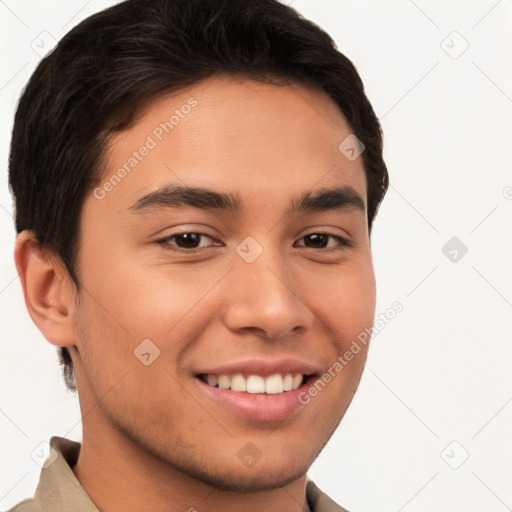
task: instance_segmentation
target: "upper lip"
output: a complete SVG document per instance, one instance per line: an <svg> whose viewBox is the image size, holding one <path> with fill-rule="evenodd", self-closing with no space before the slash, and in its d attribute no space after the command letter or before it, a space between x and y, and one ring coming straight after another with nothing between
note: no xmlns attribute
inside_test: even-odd
<svg viewBox="0 0 512 512"><path fill-rule="evenodd" d="M247 359L235 361L217 366L206 367L194 373L197 375L207 374L214 375L230 375L239 374L269 376L275 374L295 374L299 373L304 375L317 374L321 373L317 367L309 363L294 359L289 358L285 359L276 359L272 360L264 359Z"/></svg>

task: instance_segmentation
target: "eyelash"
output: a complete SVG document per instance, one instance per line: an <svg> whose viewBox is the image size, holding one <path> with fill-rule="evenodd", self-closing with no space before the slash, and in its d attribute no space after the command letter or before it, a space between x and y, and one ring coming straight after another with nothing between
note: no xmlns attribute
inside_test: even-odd
<svg viewBox="0 0 512 512"><path fill-rule="evenodd" d="M174 248L169 242L175 237L188 234L194 234L214 240L214 238L204 233L194 232L188 232L176 233L154 242L165 249L184 254L194 254L202 251L204 248L189 249L181 248ZM353 247L353 243L347 239L333 233L321 231L317 232L313 232L303 236L299 240L312 235L325 235L332 239L338 240L340 247L339 249L327 248L320 248L315 250L327 252L334 250L344 250L342 249ZM316 248L308 248L314 250Z"/></svg>

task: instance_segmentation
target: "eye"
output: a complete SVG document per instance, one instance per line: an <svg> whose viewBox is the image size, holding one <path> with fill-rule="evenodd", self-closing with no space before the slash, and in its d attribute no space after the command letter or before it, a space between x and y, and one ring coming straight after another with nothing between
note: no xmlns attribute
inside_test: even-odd
<svg viewBox="0 0 512 512"><path fill-rule="evenodd" d="M216 245L221 245L220 243L208 235L203 233L193 232L185 232L170 235L154 242L168 250L190 254L199 252L203 249ZM352 242L336 234L325 232L317 232L306 235L300 239L307 242L303 245L298 246L314 249L324 249L331 250L342 249L353 246ZM202 244L202 241L207 242L208 240L213 241L213 244ZM335 242L330 245L330 241Z"/></svg>
<svg viewBox="0 0 512 512"><path fill-rule="evenodd" d="M166 249L172 250L180 252L193 253L208 246L202 245L201 241L206 239L215 240L211 237L203 233L189 232L177 233L156 241L156 243L162 246Z"/></svg>
<svg viewBox="0 0 512 512"><path fill-rule="evenodd" d="M318 249L335 248L336 244L329 246L329 241L332 240L336 242L338 247L343 248L348 247L352 247L352 242L338 235L332 233L324 232L318 232L316 233L311 233L301 238L300 240L309 241L302 247L306 247L314 249Z"/></svg>

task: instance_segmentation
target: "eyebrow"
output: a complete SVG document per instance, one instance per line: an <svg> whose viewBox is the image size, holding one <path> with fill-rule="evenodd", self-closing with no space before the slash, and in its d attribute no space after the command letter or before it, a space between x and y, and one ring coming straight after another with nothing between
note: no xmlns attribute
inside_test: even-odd
<svg viewBox="0 0 512 512"><path fill-rule="evenodd" d="M161 208L176 208L193 207L206 210L223 211L233 215L240 215L244 212L243 201L237 193L222 192L200 187L193 187L178 185L168 185L145 195L136 201L129 209L138 213ZM323 188L313 192L309 191L291 200L288 206L288 212L320 212L332 210L352 209L365 211L365 204L363 199L353 187L346 185L332 188Z"/></svg>

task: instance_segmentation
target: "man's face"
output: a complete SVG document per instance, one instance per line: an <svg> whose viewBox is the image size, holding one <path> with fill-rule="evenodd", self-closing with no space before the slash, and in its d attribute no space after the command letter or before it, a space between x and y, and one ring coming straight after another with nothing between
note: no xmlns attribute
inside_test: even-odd
<svg viewBox="0 0 512 512"><path fill-rule="evenodd" d="M84 442L88 436L125 440L166 464L221 488L254 490L280 487L304 474L338 425L355 392L366 358L365 346L340 370L335 364L361 332L372 325L375 306L375 286L367 225L365 176L362 158L347 159L337 147L352 131L336 105L323 93L301 86L273 86L246 80L214 78L182 92L153 100L130 129L117 135L110 144L108 167L100 186L87 197L83 208L78 272L83 289L73 316L80 359L74 362L84 418ZM237 197L239 210L227 209L213 195L203 194L194 207L186 204L195 194L175 199L176 186L199 188ZM300 196L343 187L329 202L296 203ZM235 391L208 385L208 374L212 384L221 374L220 385L247 386L253 391L266 383L270 394ZM314 395L307 393L311 385L331 368L331 379ZM299 388L279 393L282 386L289 388L296 374L305 374ZM114 435L104 433L112 427Z"/></svg>

